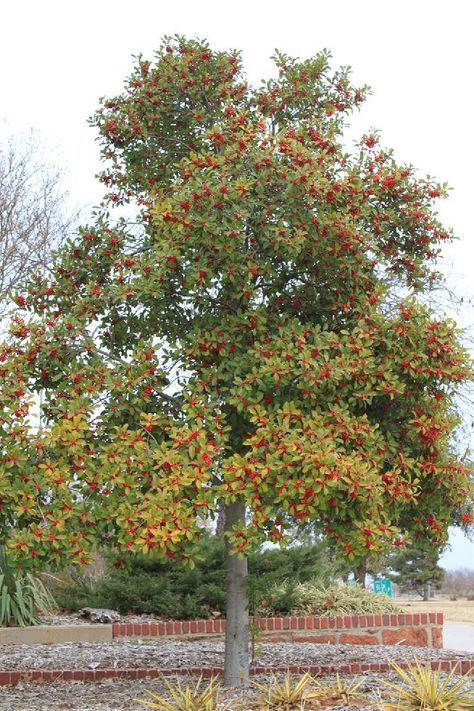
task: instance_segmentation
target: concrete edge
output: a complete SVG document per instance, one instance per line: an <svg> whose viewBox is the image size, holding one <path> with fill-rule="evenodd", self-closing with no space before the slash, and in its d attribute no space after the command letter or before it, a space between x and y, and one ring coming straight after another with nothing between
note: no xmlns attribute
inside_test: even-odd
<svg viewBox="0 0 474 711"><path fill-rule="evenodd" d="M113 637L112 624L86 624L82 625L41 625L30 627L16 627L0 628L0 645L21 645L46 644L81 641L92 642L107 642L112 641Z"/></svg>

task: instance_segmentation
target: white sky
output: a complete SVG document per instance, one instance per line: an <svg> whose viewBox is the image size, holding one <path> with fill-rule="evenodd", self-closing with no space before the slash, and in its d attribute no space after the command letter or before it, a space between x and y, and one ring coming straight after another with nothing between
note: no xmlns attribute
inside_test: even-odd
<svg viewBox="0 0 474 711"><path fill-rule="evenodd" d="M0 134L17 134L37 129L52 158L67 169L67 187L74 205L91 205L98 201L102 192L94 176L99 170L98 151L94 131L87 124L87 118L97 109L99 96L116 94L132 68L131 55L141 53L150 59L163 34L181 34L208 39L215 48L241 48L249 79L255 83L272 71L269 58L275 47L294 56L307 57L325 47L332 51L335 64L352 65L356 84L369 84L374 91L354 123L361 133L371 127L382 129L382 143L394 149L399 160L413 163L423 174L427 173L449 183L454 191L439 209L445 224L453 227L461 240L447 252L446 270L456 291L470 297L474 292L472 273L474 248L471 212L474 156L473 103L473 4L468 0L400 0L391 3L380 0L222 0L94 0L11 0L2 4L0 40L0 75L1 79ZM473 566L474 546L458 535L444 561L448 567ZM472 308L462 315L466 325L473 322Z"/></svg>

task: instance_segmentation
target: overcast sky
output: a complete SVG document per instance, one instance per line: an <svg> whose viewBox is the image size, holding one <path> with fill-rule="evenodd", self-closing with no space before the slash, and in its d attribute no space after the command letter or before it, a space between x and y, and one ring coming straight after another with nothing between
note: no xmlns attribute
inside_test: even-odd
<svg viewBox="0 0 474 711"><path fill-rule="evenodd" d="M5 135L37 130L51 157L67 170L66 186L75 205L88 206L98 202L102 191L94 177L100 168L94 130L87 126L87 118L97 109L99 97L119 92L132 66L131 55L151 57L162 36L176 33L208 39L215 48L241 48L249 81L258 82L272 71L270 57L275 47L293 56L306 57L325 47L332 51L334 64L352 65L355 83L371 85L373 94L353 123L360 133L372 127L382 130L382 144L394 148L399 161L412 163L420 172L448 182L454 191L439 209L445 224L452 226L461 239L446 252L445 268L456 291L470 297L473 293L472 174L474 163L474 131L472 125L473 54L471 4L468 0L399 0L395 3L378 0L250 0L179 0L164 2L157 0L12 0L2 6L0 48L1 103L0 108L0 133ZM447 567L473 566L473 545L458 535L445 560ZM468 325L473 311L466 308L462 315L463 325Z"/></svg>

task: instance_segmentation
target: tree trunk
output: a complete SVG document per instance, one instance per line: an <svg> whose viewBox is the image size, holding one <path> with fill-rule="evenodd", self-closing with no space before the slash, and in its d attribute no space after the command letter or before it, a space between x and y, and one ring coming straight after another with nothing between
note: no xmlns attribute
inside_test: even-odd
<svg viewBox="0 0 474 711"><path fill-rule="evenodd" d="M248 685L249 679L249 650L248 627L249 623L248 602L246 585L248 566L246 558L241 559L230 553L230 546L226 539L227 557L227 587L224 683L226 687L240 687ZM245 520L245 506L241 501L225 506L225 531L231 531L234 525Z"/></svg>
<svg viewBox="0 0 474 711"><path fill-rule="evenodd" d="M218 510L218 514L216 524L215 535L219 535L224 533L225 529L226 513L226 508L224 504L220 504Z"/></svg>
<svg viewBox="0 0 474 711"><path fill-rule="evenodd" d="M359 584L365 589L365 583L367 568L367 562L364 560L354 567L353 571L355 579L355 581Z"/></svg>

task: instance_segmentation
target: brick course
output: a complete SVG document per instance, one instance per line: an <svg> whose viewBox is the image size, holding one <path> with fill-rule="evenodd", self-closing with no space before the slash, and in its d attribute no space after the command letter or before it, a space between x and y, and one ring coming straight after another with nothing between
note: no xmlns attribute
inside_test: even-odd
<svg viewBox="0 0 474 711"><path fill-rule="evenodd" d="M442 631L443 617L442 613L360 615L330 616L313 616L254 618L251 624L261 629L261 639L271 641L293 641L319 643L364 644L402 644L410 646L432 646L438 648L442 648ZM208 620L178 621L163 623L146 623L130 625L115 623L112 627L113 637L134 636L156 637L160 636L191 640L224 633L226 623L224 619Z"/></svg>
<svg viewBox="0 0 474 711"><path fill-rule="evenodd" d="M94 681L119 678L124 679L133 679L156 678L160 676L195 675L201 675L206 678L222 675L223 671L221 667L202 666L187 668L129 668L115 669L109 668L90 670L45 670L11 671L0 672L0 686L16 685L20 683L29 681L48 682L56 679L88 681ZM390 666L387 662L375 663L361 663L353 662L349 664L301 665L277 666L255 666L250 669L251 676L262 674L268 675L288 672L298 674L307 672L314 675L335 674L358 674L368 671L379 673L390 671ZM422 665L434 670L441 669L448 672L454 669L460 674L466 675L474 673L474 657L461 660L442 660L427 662ZM399 667L406 669L413 665L409 662L400 662Z"/></svg>

